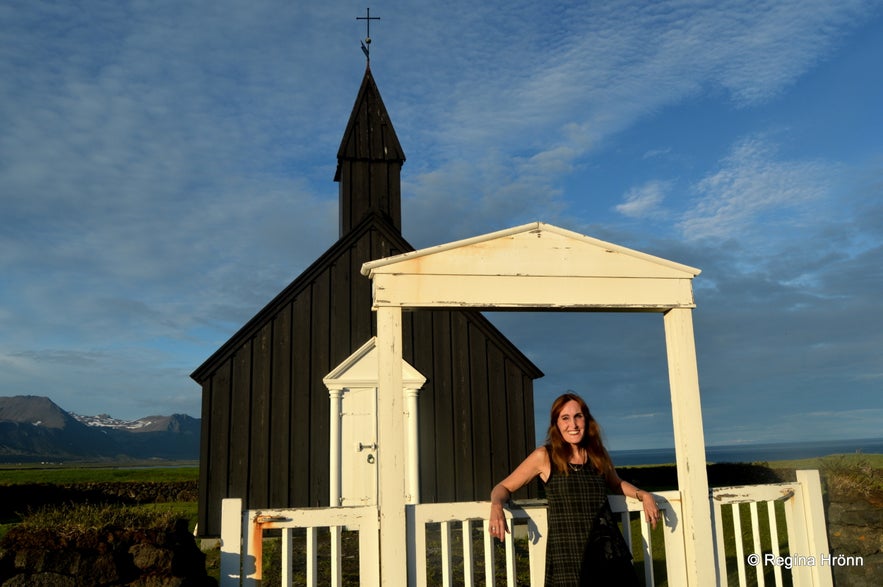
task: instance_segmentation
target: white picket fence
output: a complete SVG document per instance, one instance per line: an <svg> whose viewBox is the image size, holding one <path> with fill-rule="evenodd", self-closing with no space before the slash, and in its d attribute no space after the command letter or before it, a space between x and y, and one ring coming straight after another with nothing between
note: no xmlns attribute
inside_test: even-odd
<svg viewBox="0 0 883 587"><path fill-rule="evenodd" d="M783 585L788 577L795 587L826 587L832 585L831 566L802 564L795 557L804 555L817 557L829 553L818 471L797 471L797 482L713 489L711 495L718 585ZM276 510L242 510L240 499L224 499L222 517L221 586L259 586L263 573L263 540L267 530L281 534L281 585L319 586L319 543L327 544L325 584L337 587L343 584L343 532L358 533L359 585L380 586L377 507L312 508ZM519 560L519 546L510 538L500 547L487 531L488 501L407 505L408 552L393 555L407 557L409 584L413 586L490 585L503 584L514 587L518 573L529 576L531 585L542 585L545 565L546 508L542 504L514 506L505 511L514 537L526 540L527 561ZM652 559L665 559L665 585L682 586L687 584L686 560L678 491L655 493L665 524L655 532L641 519L641 503L621 496L609 496L612 509L621 516L623 533L637 560L642 560L646 586L658 584ZM293 561L294 540L302 540L305 560ZM778 539L782 523L786 526L787 541L782 545ZM631 537L634 520L641 537ZM293 568L302 570L295 582ZM661 534L661 545L652 541ZM757 565L750 555L759 556Z"/></svg>

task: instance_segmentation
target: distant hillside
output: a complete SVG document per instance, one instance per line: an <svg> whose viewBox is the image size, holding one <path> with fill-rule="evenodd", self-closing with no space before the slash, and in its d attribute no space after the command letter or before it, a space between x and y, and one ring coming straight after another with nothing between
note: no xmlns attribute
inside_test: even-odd
<svg viewBox="0 0 883 587"><path fill-rule="evenodd" d="M187 415L151 416L134 421L117 420L105 414L97 416L81 416L67 412L46 397L32 396L0 397L0 462L68 461L77 460L126 460L139 459L194 460L199 456L200 421Z"/></svg>

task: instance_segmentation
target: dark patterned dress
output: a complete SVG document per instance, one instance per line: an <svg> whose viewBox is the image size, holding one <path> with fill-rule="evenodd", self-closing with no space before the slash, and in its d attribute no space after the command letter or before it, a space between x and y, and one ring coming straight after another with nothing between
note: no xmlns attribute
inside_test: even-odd
<svg viewBox="0 0 883 587"><path fill-rule="evenodd" d="M638 579L631 563L631 554L617 526L607 499L607 486L603 476L589 464L571 471L568 475L552 471L545 485L545 491L548 502L548 535L547 539L545 583L546 587L613 586L617 587L638 585Z"/></svg>

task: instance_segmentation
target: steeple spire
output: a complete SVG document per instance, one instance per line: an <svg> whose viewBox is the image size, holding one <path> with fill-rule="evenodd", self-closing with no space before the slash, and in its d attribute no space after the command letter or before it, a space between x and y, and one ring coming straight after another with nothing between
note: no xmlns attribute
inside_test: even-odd
<svg viewBox="0 0 883 587"><path fill-rule="evenodd" d="M339 184L340 216L340 238L345 235L368 214L377 213L391 221L397 230L401 231L401 196L400 173L405 157L375 82L368 65L338 152L338 164L334 179Z"/></svg>

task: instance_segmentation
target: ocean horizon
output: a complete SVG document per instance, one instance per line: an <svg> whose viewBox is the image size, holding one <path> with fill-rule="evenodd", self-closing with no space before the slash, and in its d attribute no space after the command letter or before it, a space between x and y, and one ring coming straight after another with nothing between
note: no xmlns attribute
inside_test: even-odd
<svg viewBox="0 0 883 587"><path fill-rule="evenodd" d="M823 457L836 454L862 453L867 454L883 454L883 437L870 439L858 439L776 443L749 443L729 445L706 446L706 460L710 463L740 463L765 462ZM675 463L675 453L674 446L656 449L610 450L610 454L615 466L657 465Z"/></svg>

